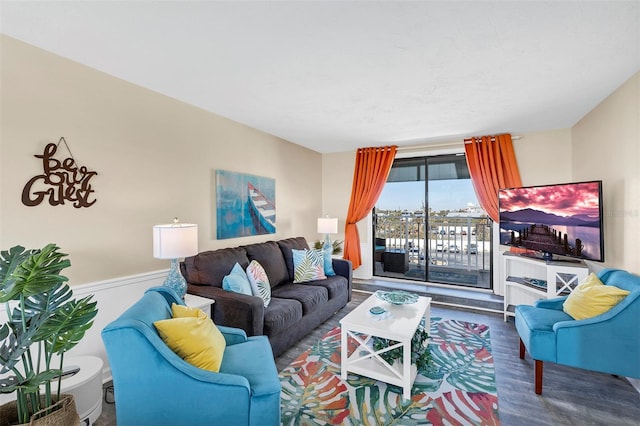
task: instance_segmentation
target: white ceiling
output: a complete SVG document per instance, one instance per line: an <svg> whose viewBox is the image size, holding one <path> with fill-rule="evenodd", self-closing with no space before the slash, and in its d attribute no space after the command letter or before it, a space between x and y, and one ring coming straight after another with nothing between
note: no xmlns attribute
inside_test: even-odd
<svg viewBox="0 0 640 426"><path fill-rule="evenodd" d="M640 69L640 1L573 1L569 2L445 1L100 1L0 1L0 32L147 88L321 152L340 152L362 147L395 143L401 146L451 140L467 136L510 132L514 134L570 127Z"/></svg>

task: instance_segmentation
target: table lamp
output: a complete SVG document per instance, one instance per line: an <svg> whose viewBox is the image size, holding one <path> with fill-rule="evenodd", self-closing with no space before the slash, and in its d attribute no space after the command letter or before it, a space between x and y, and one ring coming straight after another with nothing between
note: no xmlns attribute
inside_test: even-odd
<svg viewBox="0 0 640 426"><path fill-rule="evenodd" d="M176 217L173 224L153 225L153 254L154 258L163 259L171 259L171 267L168 275L163 285L173 289L183 299L186 293L187 284L179 269L178 263L178 259L194 255L198 253L198 229L196 224L179 223Z"/></svg>
<svg viewBox="0 0 640 426"><path fill-rule="evenodd" d="M333 250L332 243L330 239L330 234L337 234L338 230L338 218L329 218L328 216L323 218L318 218L317 227L317 232L320 234L325 234L325 238L323 246L323 249L327 249L328 246Z"/></svg>

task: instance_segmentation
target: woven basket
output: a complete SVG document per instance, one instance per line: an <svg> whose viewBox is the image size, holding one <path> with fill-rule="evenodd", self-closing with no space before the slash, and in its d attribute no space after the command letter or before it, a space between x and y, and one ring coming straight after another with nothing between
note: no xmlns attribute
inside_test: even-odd
<svg viewBox="0 0 640 426"><path fill-rule="evenodd" d="M73 395L67 394L62 394L61 399L52 405L48 410L44 409L34 413L29 422L24 425L32 426L66 426L79 424L80 419L75 405L75 401ZM17 402L14 400L0 406L0 426L18 425ZM51 409L56 410L48 415L45 413Z"/></svg>

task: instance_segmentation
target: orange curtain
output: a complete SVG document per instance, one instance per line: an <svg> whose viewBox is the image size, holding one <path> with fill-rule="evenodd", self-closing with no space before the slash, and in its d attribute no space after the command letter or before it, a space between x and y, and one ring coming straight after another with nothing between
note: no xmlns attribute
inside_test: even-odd
<svg viewBox="0 0 640 426"><path fill-rule="evenodd" d="M502 188L517 187L522 185L510 134L504 134L493 137L489 136L475 137L465 141L465 147L466 159L474 188L480 204L492 219L497 222L499 218L498 191Z"/></svg>
<svg viewBox="0 0 640 426"><path fill-rule="evenodd" d="M392 146L361 148L357 151L351 197L347 215L345 229L344 258L350 260L354 269L358 268L361 264L360 240L356 223L364 218L373 208L385 184L395 157L397 146Z"/></svg>

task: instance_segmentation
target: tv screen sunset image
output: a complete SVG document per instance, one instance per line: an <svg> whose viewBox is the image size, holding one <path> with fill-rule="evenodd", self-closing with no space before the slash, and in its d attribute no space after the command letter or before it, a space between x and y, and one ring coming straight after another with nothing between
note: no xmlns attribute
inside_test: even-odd
<svg viewBox="0 0 640 426"><path fill-rule="evenodd" d="M602 260L601 209L601 181L504 189L499 191L500 214L500 243L555 254L581 257L594 260Z"/></svg>

